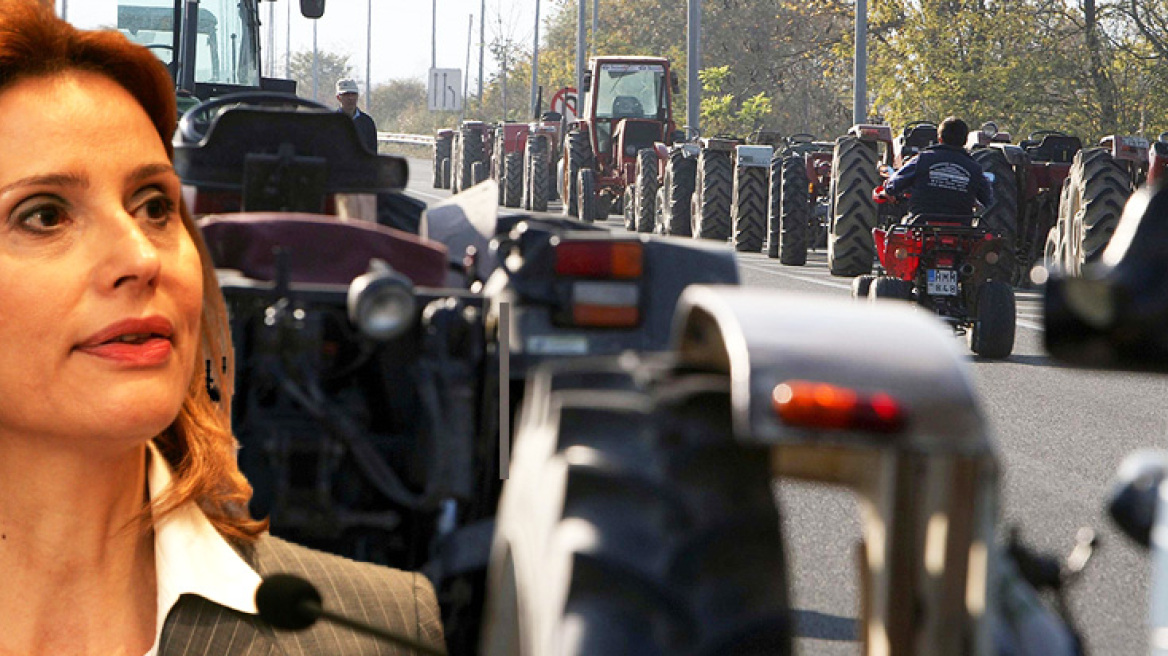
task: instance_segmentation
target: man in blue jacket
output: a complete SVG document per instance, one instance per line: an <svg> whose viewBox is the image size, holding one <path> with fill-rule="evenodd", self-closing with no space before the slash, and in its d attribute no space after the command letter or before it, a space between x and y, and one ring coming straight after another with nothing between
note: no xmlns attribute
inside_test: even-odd
<svg viewBox="0 0 1168 656"><path fill-rule="evenodd" d="M959 118L952 116L943 120L939 127L940 143L927 148L911 159L884 183L885 194L890 196L911 193L910 215L948 215L968 225L972 222L973 215L977 202L986 207L993 203L992 188L981 167L964 149L969 130L967 124Z"/></svg>
<svg viewBox="0 0 1168 656"><path fill-rule="evenodd" d="M362 144L373 153L377 153L378 149L377 138L377 129L373 120L369 115L360 111L357 106L359 95L357 82L350 78L343 78L336 83L336 96L340 107L338 111L347 115L354 120L354 124Z"/></svg>

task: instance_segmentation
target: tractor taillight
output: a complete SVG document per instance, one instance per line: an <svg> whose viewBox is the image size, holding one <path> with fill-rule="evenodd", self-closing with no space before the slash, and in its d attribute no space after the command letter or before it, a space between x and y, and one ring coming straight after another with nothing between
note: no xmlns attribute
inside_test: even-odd
<svg viewBox="0 0 1168 656"><path fill-rule="evenodd" d="M782 383L773 388L772 405L775 412L784 423L793 426L817 429L846 429L885 433L893 433L903 430L907 422L908 413L901 403L889 394L881 392L862 394L846 387L820 382L796 380Z"/></svg>
<svg viewBox="0 0 1168 656"><path fill-rule="evenodd" d="M576 281L572 285L571 315L573 324L584 326L617 328L636 326L639 322L639 284L635 282Z"/></svg>
<svg viewBox="0 0 1168 656"><path fill-rule="evenodd" d="M633 279L640 278L642 274L642 246L640 242L596 241L563 241L555 247L556 258L555 271L557 275L590 278L615 279Z"/></svg>

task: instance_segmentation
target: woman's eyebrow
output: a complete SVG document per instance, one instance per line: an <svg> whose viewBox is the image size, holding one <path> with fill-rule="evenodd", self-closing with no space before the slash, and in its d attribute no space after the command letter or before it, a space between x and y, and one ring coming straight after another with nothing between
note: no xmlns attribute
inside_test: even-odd
<svg viewBox="0 0 1168 656"><path fill-rule="evenodd" d="M0 188L0 196L14 189L27 186L64 186L86 188L89 184L89 179L86 175L74 173L55 173L34 175L19 179Z"/></svg>
<svg viewBox="0 0 1168 656"><path fill-rule="evenodd" d="M142 165L133 170L128 179L132 182L136 183L163 173L175 174L173 166L169 163L152 163Z"/></svg>

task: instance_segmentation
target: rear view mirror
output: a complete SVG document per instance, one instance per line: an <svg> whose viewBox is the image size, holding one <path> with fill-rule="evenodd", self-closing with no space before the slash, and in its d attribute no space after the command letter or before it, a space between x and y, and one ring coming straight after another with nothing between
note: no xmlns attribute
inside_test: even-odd
<svg viewBox="0 0 1168 656"><path fill-rule="evenodd" d="M318 19L323 16L325 9L325 0L300 0L300 11L305 18L314 19Z"/></svg>
<svg viewBox="0 0 1168 656"><path fill-rule="evenodd" d="M670 78L671 90L674 95L680 92L679 78L676 72L671 70L670 73Z"/></svg>

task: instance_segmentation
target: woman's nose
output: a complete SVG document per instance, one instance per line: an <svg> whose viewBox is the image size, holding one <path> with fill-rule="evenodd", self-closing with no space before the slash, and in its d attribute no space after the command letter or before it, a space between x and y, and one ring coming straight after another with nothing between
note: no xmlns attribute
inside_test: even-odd
<svg viewBox="0 0 1168 656"><path fill-rule="evenodd" d="M109 285L109 290L130 287L152 287L156 285L160 270L161 260L158 247L144 231L143 226L132 216L122 211L109 223L110 227L106 232L107 236L106 270L103 274L103 284Z"/></svg>

